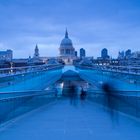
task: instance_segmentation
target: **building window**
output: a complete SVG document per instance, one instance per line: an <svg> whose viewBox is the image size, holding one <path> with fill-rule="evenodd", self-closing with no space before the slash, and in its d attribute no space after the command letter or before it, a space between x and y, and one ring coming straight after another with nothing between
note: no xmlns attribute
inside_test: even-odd
<svg viewBox="0 0 140 140"><path fill-rule="evenodd" d="M68 49L66 49L66 54L70 54L70 50Z"/></svg>

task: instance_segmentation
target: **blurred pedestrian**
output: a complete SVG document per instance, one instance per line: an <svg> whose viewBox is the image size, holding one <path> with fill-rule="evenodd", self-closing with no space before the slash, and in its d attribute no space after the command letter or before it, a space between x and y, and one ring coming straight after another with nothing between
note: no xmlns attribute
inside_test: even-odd
<svg viewBox="0 0 140 140"><path fill-rule="evenodd" d="M70 104L72 105L76 105L77 103L77 94L75 85L72 84L70 87L70 94L69 92L70 100Z"/></svg>
<svg viewBox="0 0 140 140"><path fill-rule="evenodd" d="M83 87L81 91L80 98L81 100L85 100L86 98L86 91L84 91Z"/></svg>
<svg viewBox="0 0 140 140"><path fill-rule="evenodd" d="M82 88L80 95L81 104L83 105L84 102L86 98L86 91Z"/></svg>
<svg viewBox="0 0 140 140"><path fill-rule="evenodd" d="M116 90L114 90L113 86L109 83L104 83L102 86L102 90L103 90L105 94L105 98L106 100L105 105L108 107L110 116L112 117L110 118L114 121L116 118L117 120L117 114L115 112L116 107L117 109L116 95L115 97Z"/></svg>

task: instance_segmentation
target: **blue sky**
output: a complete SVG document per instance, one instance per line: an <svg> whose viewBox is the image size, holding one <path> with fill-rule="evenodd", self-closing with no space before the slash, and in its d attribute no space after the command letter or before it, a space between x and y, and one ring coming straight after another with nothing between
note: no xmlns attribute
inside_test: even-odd
<svg viewBox="0 0 140 140"><path fill-rule="evenodd" d="M109 55L116 57L119 51L123 50L132 49L132 51L140 51L140 1L138 0L0 0L0 50L12 49L14 52L14 57L18 58L22 57L26 58L30 55L32 56L36 44L38 44L40 51L40 56L54 56L59 54L58 51L59 45L64 36L65 30L67 26L70 38L73 40L74 47L78 50L82 47L87 50L87 55L96 57L100 56L100 52L102 48L106 47L109 51Z"/></svg>

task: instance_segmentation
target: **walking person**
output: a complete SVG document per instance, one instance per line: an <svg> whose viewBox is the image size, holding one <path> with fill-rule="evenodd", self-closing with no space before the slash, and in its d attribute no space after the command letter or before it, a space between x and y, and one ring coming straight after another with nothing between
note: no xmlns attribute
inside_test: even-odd
<svg viewBox="0 0 140 140"><path fill-rule="evenodd" d="M77 94L75 85L71 85L70 88L70 95L69 93L70 99L70 104L76 106L77 102Z"/></svg>
<svg viewBox="0 0 140 140"><path fill-rule="evenodd" d="M81 103L83 104L83 100L84 102L86 98L86 90L85 92L83 88L82 88L80 96Z"/></svg>
<svg viewBox="0 0 140 140"><path fill-rule="evenodd" d="M104 83L102 86L102 90L104 91L105 95L106 102L105 103L109 110L109 114L110 114L112 120L115 121L113 120L117 119L117 115L115 111L114 110L117 106L116 102L115 101L115 94L114 93L116 92L111 84L107 83Z"/></svg>

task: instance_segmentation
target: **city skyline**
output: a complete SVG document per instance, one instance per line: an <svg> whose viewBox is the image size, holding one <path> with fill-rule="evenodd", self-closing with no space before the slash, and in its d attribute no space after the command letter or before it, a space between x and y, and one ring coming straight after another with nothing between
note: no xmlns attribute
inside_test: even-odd
<svg viewBox="0 0 140 140"><path fill-rule="evenodd" d="M86 50L87 56L92 56L96 57L100 56L100 52L103 48L107 48L109 55L113 57L117 57L119 51L130 49L133 51L139 51L140 39L139 41L140 31L140 20L138 19L140 12L140 3L136 0L133 1L129 0L120 1L116 0L95 0L67 1L63 0L59 1L51 0L53 1L47 0L48 1L43 0L39 1L39 0L30 1L8 0L7 1L1 0L0 3L0 12L2 13L0 16L1 23L0 26L0 49L3 50L12 49L14 52L14 58L26 58L30 55L33 55L34 48L37 43L40 50L40 56L58 56L59 54L58 50L61 41L64 36L66 26L68 29L70 38L73 40L73 44L76 50L83 48Z"/></svg>

